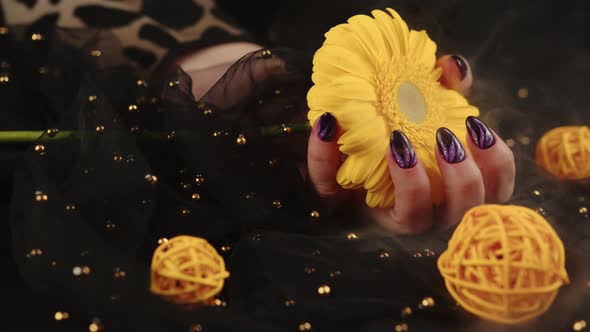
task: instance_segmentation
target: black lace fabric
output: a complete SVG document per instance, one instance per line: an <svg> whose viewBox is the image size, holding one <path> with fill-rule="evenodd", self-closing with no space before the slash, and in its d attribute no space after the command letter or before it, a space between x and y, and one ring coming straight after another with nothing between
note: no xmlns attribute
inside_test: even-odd
<svg viewBox="0 0 590 332"><path fill-rule="evenodd" d="M11 253L31 297L18 300L45 303L44 309L30 320L50 330L87 330L90 323L106 331L404 331L471 331L477 329L525 331L568 331L574 321L588 317L590 269L588 257L590 225L578 211L579 202L569 198L587 196L587 188L582 185L556 189L555 181L539 173L530 161L521 159L519 193L538 189L544 194L542 201L519 195L513 202L539 206L566 242L568 271L573 283L563 289L549 313L525 327L500 326L482 321L466 313L450 297L436 268L436 259L444 249L451 232L405 238L383 233L357 208L325 206L310 188L305 176L306 131L306 94L310 85L311 57L290 49L261 50L244 56L198 101L192 96L192 79L199 80L199 72L187 74L179 68L168 68L150 77L140 77L123 61L108 54L119 46L112 36L105 32L61 31L45 34L43 40L15 41L13 34L2 35L2 70L11 80L0 87L3 104L12 111L3 113L2 129L44 130L44 134L20 153L4 151L18 161L13 182L10 209ZM149 272L152 252L162 240L183 234L206 238L224 258L231 276L213 306L189 307L173 305L149 292ZM53 319L57 313L68 312L68 319ZM559 190L576 190L565 199ZM93 49L101 49L101 56L92 55Z"/></svg>

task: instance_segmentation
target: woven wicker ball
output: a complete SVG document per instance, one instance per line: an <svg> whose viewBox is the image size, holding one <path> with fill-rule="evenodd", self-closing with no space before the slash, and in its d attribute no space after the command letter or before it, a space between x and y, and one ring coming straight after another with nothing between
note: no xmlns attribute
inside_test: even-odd
<svg viewBox="0 0 590 332"><path fill-rule="evenodd" d="M590 129L585 126L566 126L553 129L544 134L537 144L536 151L536 163L550 173L562 179L573 180L590 179Z"/></svg>
<svg viewBox="0 0 590 332"><path fill-rule="evenodd" d="M177 236L160 245L154 252L151 267L151 291L175 303L184 304L207 303L222 290L225 280L229 275L223 259L207 241L201 238L189 236Z"/></svg>
<svg viewBox="0 0 590 332"><path fill-rule="evenodd" d="M482 205L468 210L448 243L448 248L438 259L438 268L444 279L448 290L455 300L466 310L483 318L501 323L514 324L525 322L538 317L550 307L562 285L570 282L565 267L565 257L563 244L556 233L545 219L534 211L525 207L510 205Z"/></svg>

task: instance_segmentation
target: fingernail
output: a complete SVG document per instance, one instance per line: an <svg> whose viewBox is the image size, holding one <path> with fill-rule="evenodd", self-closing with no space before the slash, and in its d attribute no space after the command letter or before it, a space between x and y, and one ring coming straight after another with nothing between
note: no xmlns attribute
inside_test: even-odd
<svg viewBox="0 0 590 332"><path fill-rule="evenodd" d="M392 132L390 139L390 146L394 159L400 168L405 169L411 168L415 166L417 162L416 154L414 148L405 134L398 130Z"/></svg>
<svg viewBox="0 0 590 332"><path fill-rule="evenodd" d="M464 148L460 142L454 134L448 129L443 127L438 129L436 135L437 144L440 152L444 159L449 163L453 164L462 162L466 156Z"/></svg>
<svg viewBox="0 0 590 332"><path fill-rule="evenodd" d="M466 126L468 130L473 143L481 149L487 149L491 147L495 144L495 138L493 134L489 128L478 118L473 116L469 116L466 120Z"/></svg>
<svg viewBox="0 0 590 332"><path fill-rule="evenodd" d="M325 142L329 142L333 140L335 136L336 130L336 118L328 112L325 112L320 118L318 136L321 140Z"/></svg>
<svg viewBox="0 0 590 332"><path fill-rule="evenodd" d="M458 67L461 75L461 80L462 82L465 78L467 74L468 70L468 66L465 59L462 57L458 55L453 55L450 57L454 60Z"/></svg>

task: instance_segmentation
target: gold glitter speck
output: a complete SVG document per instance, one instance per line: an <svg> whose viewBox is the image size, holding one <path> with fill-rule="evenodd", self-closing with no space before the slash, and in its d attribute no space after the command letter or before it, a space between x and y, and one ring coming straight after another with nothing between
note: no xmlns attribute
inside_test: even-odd
<svg viewBox="0 0 590 332"><path fill-rule="evenodd" d="M164 237L159 239L158 240L158 244L160 245L164 243L167 243L168 241L168 239Z"/></svg>
<svg viewBox="0 0 590 332"><path fill-rule="evenodd" d="M244 145L248 142L247 141L243 134L239 134L236 140L236 144L240 145Z"/></svg>
<svg viewBox="0 0 590 332"><path fill-rule="evenodd" d="M36 191L35 194L35 200L38 202L43 202L48 200L48 196L41 191Z"/></svg>
<svg viewBox="0 0 590 332"><path fill-rule="evenodd" d="M98 50L94 49L96 50L93 50L90 52L91 56L96 57L100 57L102 55L102 51Z"/></svg>
<svg viewBox="0 0 590 332"><path fill-rule="evenodd" d="M57 321L67 320L69 317L69 313L67 312L56 311L54 315L54 319Z"/></svg>
<svg viewBox="0 0 590 332"><path fill-rule="evenodd" d="M400 313L401 318L405 318L411 315L412 315L413 312L411 308L410 307L406 307L402 309L401 314Z"/></svg>
<svg viewBox="0 0 590 332"><path fill-rule="evenodd" d="M421 305L424 307L433 307L435 304L435 302L433 298L431 297L426 297L422 300Z"/></svg>
<svg viewBox="0 0 590 332"><path fill-rule="evenodd" d="M275 208L279 209L283 207L283 205L281 201L279 200L274 200L272 204L274 208Z"/></svg>
<svg viewBox="0 0 590 332"><path fill-rule="evenodd" d="M220 248L222 252L228 252L232 249L231 248L230 246L221 246L221 248Z"/></svg>
<svg viewBox="0 0 590 332"><path fill-rule="evenodd" d="M311 211L310 215L311 217L316 219L320 217L320 213L316 210L312 210L314 211Z"/></svg>
<svg viewBox="0 0 590 332"><path fill-rule="evenodd" d="M529 92L527 88L522 87L517 90L517 97L521 99L525 99L529 96Z"/></svg>
<svg viewBox="0 0 590 332"><path fill-rule="evenodd" d="M45 146L40 144L38 146L37 144L34 148L35 151L38 152L43 153L45 150Z"/></svg>
<svg viewBox="0 0 590 332"><path fill-rule="evenodd" d="M31 36L31 40L36 41L43 40L44 38L45 37L41 34L37 33L33 33Z"/></svg>
<svg viewBox="0 0 590 332"><path fill-rule="evenodd" d="M197 175L195 178L195 183L198 185L200 185L204 183L205 181L204 177L201 175Z"/></svg>
<svg viewBox="0 0 590 332"><path fill-rule="evenodd" d="M192 200L196 201L200 200L201 197L199 193L193 193L191 197Z"/></svg>
<svg viewBox="0 0 590 332"><path fill-rule="evenodd" d="M132 104L128 106L128 110L129 112L133 112L138 110L138 106L134 104Z"/></svg>
<svg viewBox="0 0 590 332"><path fill-rule="evenodd" d="M96 101L97 97L96 95L91 95L88 97L88 101L92 102Z"/></svg>
<svg viewBox="0 0 590 332"><path fill-rule="evenodd" d="M95 128L95 129L97 133L103 133L105 129L105 127L101 125L100 125Z"/></svg>
<svg viewBox="0 0 590 332"><path fill-rule="evenodd" d="M329 295L331 291L331 288L327 285L321 285L318 289L317 291L319 295Z"/></svg>
<svg viewBox="0 0 590 332"><path fill-rule="evenodd" d="M153 185L157 183L158 181L158 180L157 176L151 174L147 174L146 173L145 178L148 183Z"/></svg>
<svg viewBox="0 0 590 332"><path fill-rule="evenodd" d="M400 323L402 324L397 324L395 327L395 331L398 332L408 331L408 325L405 323Z"/></svg>
<svg viewBox="0 0 590 332"><path fill-rule="evenodd" d="M349 233L348 235L347 233L347 239L350 240L355 240L359 238L357 234L353 233Z"/></svg>
<svg viewBox="0 0 590 332"><path fill-rule="evenodd" d="M180 83L180 81L169 81L168 84L169 87L174 87L179 85Z"/></svg>
<svg viewBox="0 0 590 332"><path fill-rule="evenodd" d="M587 322L584 320L579 320L575 322L574 323L572 327L574 331L581 331L587 328Z"/></svg>
<svg viewBox="0 0 590 332"><path fill-rule="evenodd" d="M203 111L203 115L210 115L214 112L210 109L207 109Z"/></svg>
<svg viewBox="0 0 590 332"><path fill-rule="evenodd" d="M304 322L299 324L299 331L311 331L312 327L312 325L308 322Z"/></svg>

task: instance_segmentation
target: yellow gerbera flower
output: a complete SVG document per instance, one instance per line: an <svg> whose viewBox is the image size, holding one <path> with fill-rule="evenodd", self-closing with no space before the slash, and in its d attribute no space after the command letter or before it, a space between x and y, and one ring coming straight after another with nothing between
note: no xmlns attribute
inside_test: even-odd
<svg viewBox="0 0 590 332"><path fill-rule="evenodd" d="M389 173L385 154L391 132L395 130L402 130L412 143L420 160L426 169L431 182L434 204L440 203L443 197L441 180L435 157L436 131L439 127L448 127L464 143L466 132L464 122L467 116L480 114L478 109L470 105L462 95L441 85L438 80L443 70L435 68L436 56L436 45L424 31L410 30L397 12L388 8L387 12L376 10L371 13L375 16L357 15L349 19L347 23L336 26L326 33L324 44L314 55L312 80L314 85L308 92L309 119L312 124L325 112L330 112L336 117L343 133L338 142L340 149L347 157L337 173L337 182L346 189L363 187L367 190L366 203L372 207L390 207L394 205L394 188Z"/></svg>

